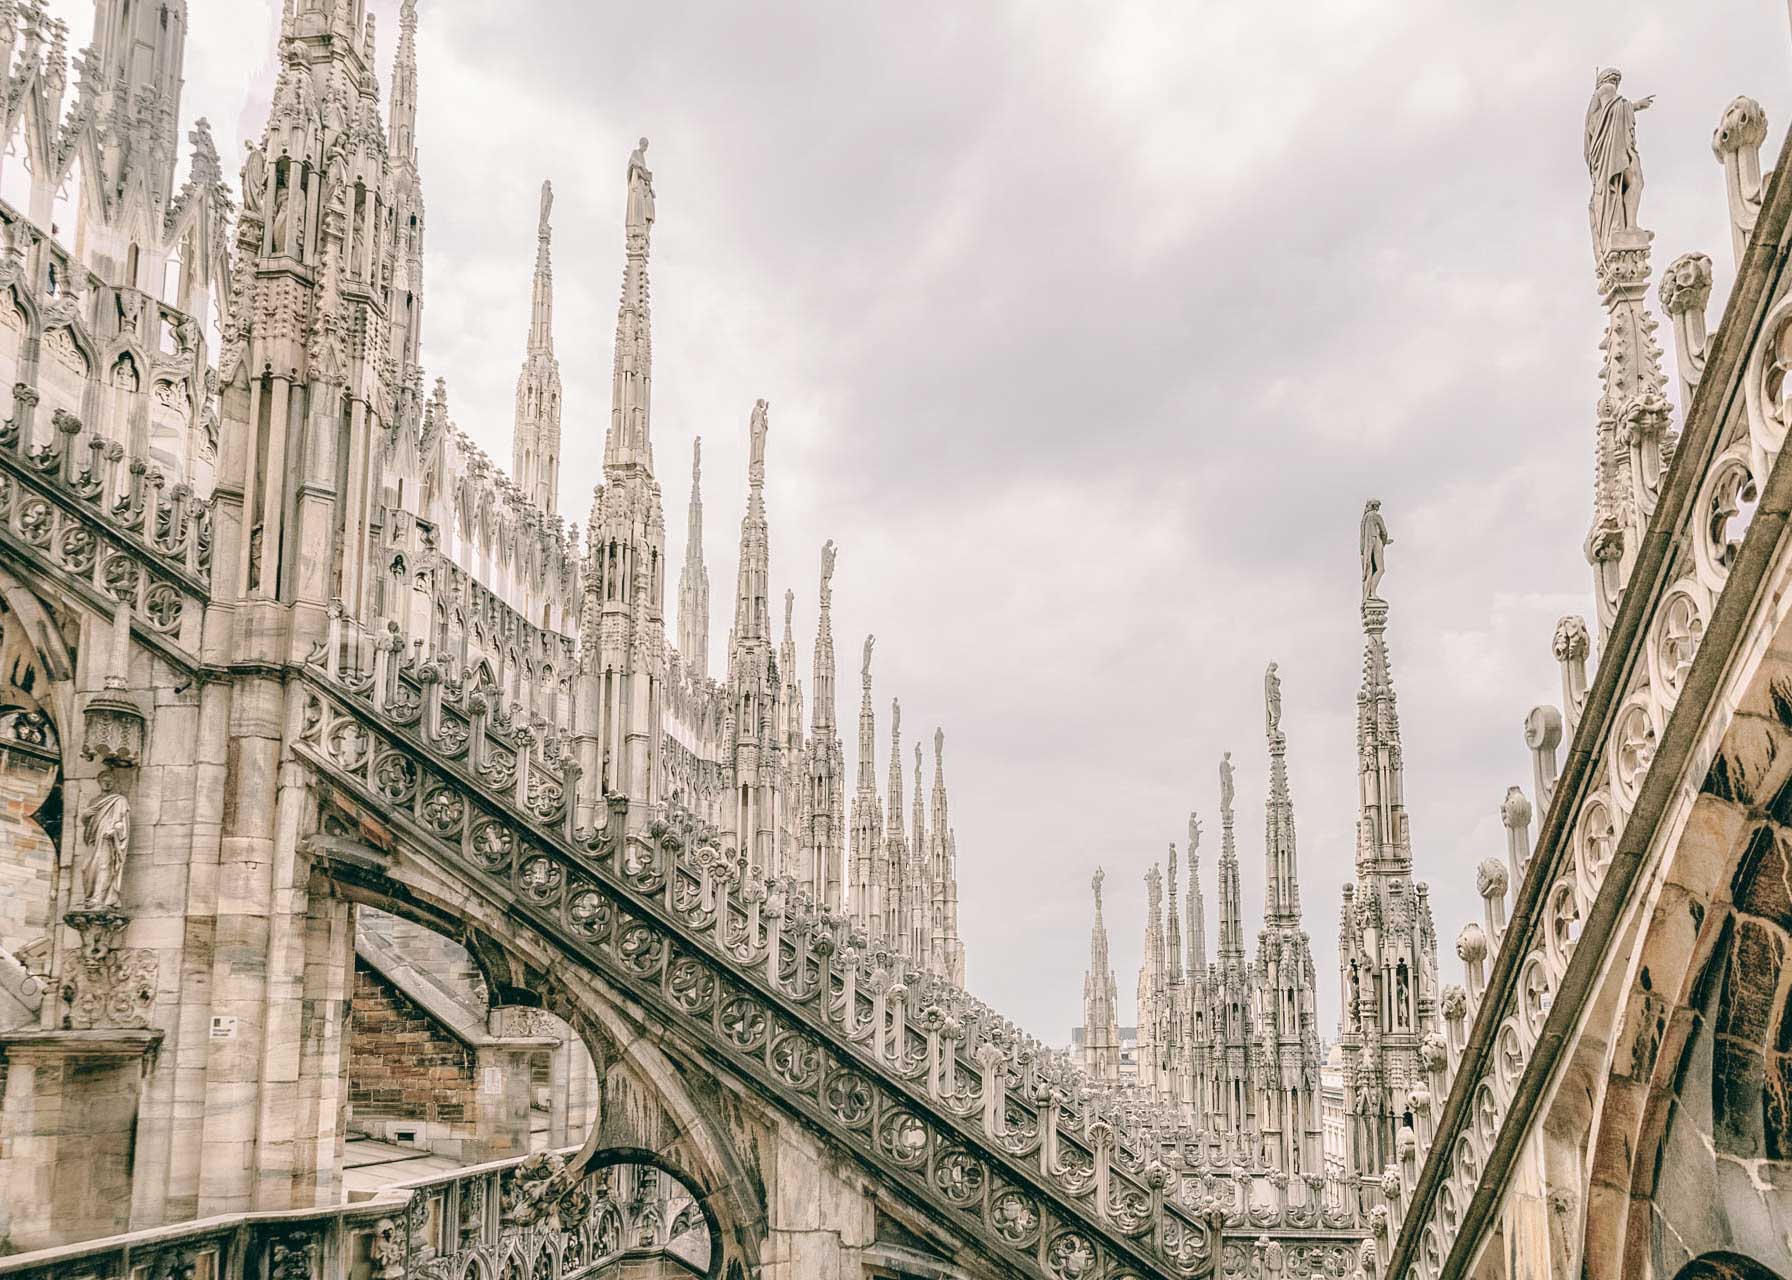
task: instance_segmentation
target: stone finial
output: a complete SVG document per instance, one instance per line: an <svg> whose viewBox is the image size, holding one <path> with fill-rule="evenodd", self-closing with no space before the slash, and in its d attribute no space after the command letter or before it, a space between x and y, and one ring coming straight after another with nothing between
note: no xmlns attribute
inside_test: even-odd
<svg viewBox="0 0 1792 1280"><path fill-rule="evenodd" d="M1533 757L1535 793L1538 806L1546 811L1553 796L1557 775L1557 751L1563 739L1563 720L1560 712L1552 706L1540 705L1531 710L1525 719L1524 740Z"/></svg>
<svg viewBox="0 0 1792 1280"><path fill-rule="evenodd" d="M1675 336L1677 370L1681 386L1681 406L1683 414L1689 410L1707 362L1709 343L1706 324L1706 309L1712 286L1712 263L1703 253L1686 253L1675 259L1664 273L1659 293L1662 304L1670 316Z"/></svg>
<svg viewBox="0 0 1792 1280"><path fill-rule="evenodd" d="M1711 260L1703 253L1689 252L1673 260L1664 273L1659 292L1663 307L1671 316L1690 310L1703 314L1709 299L1713 281Z"/></svg>
<svg viewBox="0 0 1792 1280"><path fill-rule="evenodd" d="M1488 947L1486 935L1480 925L1470 922L1459 933L1456 949L1458 956L1465 964L1476 965L1486 958Z"/></svg>
<svg viewBox="0 0 1792 1280"><path fill-rule="evenodd" d="M1501 805L1501 815L1503 824L1508 830L1528 827L1533 815L1532 806L1518 786L1509 787Z"/></svg>
<svg viewBox="0 0 1792 1280"><path fill-rule="evenodd" d="M1486 900L1503 899L1509 886L1507 869L1504 862L1496 858L1486 858L1477 866L1477 893Z"/></svg>
<svg viewBox="0 0 1792 1280"><path fill-rule="evenodd" d="M1552 641L1552 653L1561 667L1563 687L1563 709L1567 734L1571 738L1584 704L1587 690L1587 663L1591 646L1586 620L1578 615L1569 615L1559 619Z"/></svg>
<svg viewBox="0 0 1792 1280"><path fill-rule="evenodd" d="M1740 95L1728 104L1713 135L1712 152L1724 169L1727 201L1732 231L1732 246L1736 261L1740 264L1759 216L1764 188L1759 152L1767 132L1766 116L1758 101Z"/></svg>

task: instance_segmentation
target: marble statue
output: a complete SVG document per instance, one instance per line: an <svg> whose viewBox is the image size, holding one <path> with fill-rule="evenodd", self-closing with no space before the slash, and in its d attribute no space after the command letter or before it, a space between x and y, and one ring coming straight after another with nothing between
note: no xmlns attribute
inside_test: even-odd
<svg viewBox="0 0 1792 1280"><path fill-rule="evenodd" d="M546 236L550 231L550 221L553 202L553 192L551 181L544 180L541 187L538 235Z"/></svg>
<svg viewBox="0 0 1792 1280"><path fill-rule="evenodd" d="M765 448L768 429L768 402L762 399L757 401L750 419L750 468L757 469L761 475L765 464Z"/></svg>
<svg viewBox="0 0 1792 1280"><path fill-rule="evenodd" d="M1188 853L1192 860L1199 846L1202 829L1201 824L1196 813L1191 811L1188 820Z"/></svg>
<svg viewBox="0 0 1792 1280"><path fill-rule="evenodd" d="M1266 670L1264 680L1264 688L1268 735L1273 736L1279 731L1281 713L1281 694L1277 663L1271 661Z"/></svg>
<svg viewBox="0 0 1792 1280"><path fill-rule="evenodd" d="M242 175L243 215L260 218L264 206L267 168L265 153L254 141L245 142L246 154Z"/></svg>
<svg viewBox="0 0 1792 1280"><path fill-rule="evenodd" d="M875 641L875 635L868 634L865 639L863 649L862 678L865 682L869 683L873 649Z"/></svg>
<svg viewBox="0 0 1792 1280"><path fill-rule="evenodd" d="M628 173L627 225L632 228L645 227L655 220L655 208L652 175L645 162L645 153L649 141L643 136L629 158Z"/></svg>
<svg viewBox="0 0 1792 1280"><path fill-rule="evenodd" d="M86 855L81 867L83 907L88 910L115 910L118 906L129 840L129 802L118 790L114 770L102 769L98 776L99 794L81 814L81 829Z"/></svg>
<svg viewBox="0 0 1792 1280"><path fill-rule="evenodd" d="M1227 814L1231 812L1235 792L1234 779L1234 768L1231 762L1230 751L1225 751L1219 767L1222 812Z"/></svg>
<svg viewBox="0 0 1792 1280"><path fill-rule="evenodd" d="M1380 500L1371 498L1365 505L1360 528L1362 583L1363 600L1374 598L1385 567L1385 550L1392 540L1384 519L1380 514Z"/></svg>
<svg viewBox="0 0 1792 1280"><path fill-rule="evenodd" d="M1612 245L1617 232L1636 229L1643 180L1636 146L1635 112L1648 108L1654 98L1648 97L1632 102L1618 92L1622 73L1609 67L1598 72L1594 92L1586 114L1584 153L1593 187L1589 209L1596 254L1603 255Z"/></svg>
<svg viewBox="0 0 1792 1280"><path fill-rule="evenodd" d="M821 585L824 591L830 588L835 565L837 551L836 544L830 539L824 543L822 550Z"/></svg>

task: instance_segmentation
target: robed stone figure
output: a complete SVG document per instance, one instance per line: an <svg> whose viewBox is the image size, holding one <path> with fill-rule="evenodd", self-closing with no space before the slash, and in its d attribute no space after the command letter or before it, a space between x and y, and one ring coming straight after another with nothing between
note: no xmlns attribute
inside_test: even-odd
<svg viewBox="0 0 1792 1280"><path fill-rule="evenodd" d="M645 228L653 222L655 217L652 175L645 162L645 151L648 145L647 138L641 138L636 149L631 153L628 170L628 199L626 225L631 228L638 227Z"/></svg>
<svg viewBox="0 0 1792 1280"><path fill-rule="evenodd" d="M82 837L87 849L86 859L81 868L83 907L89 910L114 910L118 907L129 840L129 801L116 790L116 780L111 770L101 770L98 779L100 793L84 810L81 817Z"/></svg>
<svg viewBox="0 0 1792 1280"><path fill-rule="evenodd" d="M1618 92L1621 72L1610 68L1599 71L1585 122L1585 158L1592 183L1590 222L1596 255L1602 256L1613 244L1617 232L1636 229L1643 179L1636 147L1635 112L1647 108L1653 100L1651 96L1632 103Z"/></svg>

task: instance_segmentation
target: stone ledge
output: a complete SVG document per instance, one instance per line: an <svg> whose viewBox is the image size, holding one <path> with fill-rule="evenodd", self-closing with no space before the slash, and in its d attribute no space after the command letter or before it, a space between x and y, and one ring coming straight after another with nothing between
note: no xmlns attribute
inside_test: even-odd
<svg viewBox="0 0 1792 1280"><path fill-rule="evenodd" d="M0 1057L20 1055L87 1057L125 1057L142 1056L157 1048L165 1036L161 1029L104 1028L80 1030L29 1028L0 1031Z"/></svg>

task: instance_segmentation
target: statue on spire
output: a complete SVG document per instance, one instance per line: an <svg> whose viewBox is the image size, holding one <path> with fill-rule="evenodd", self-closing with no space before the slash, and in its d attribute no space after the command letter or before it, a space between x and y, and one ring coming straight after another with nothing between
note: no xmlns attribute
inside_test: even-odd
<svg viewBox="0 0 1792 1280"><path fill-rule="evenodd" d="M1202 829L1197 813L1190 811L1188 825L1188 853L1191 860L1194 858L1199 845Z"/></svg>
<svg viewBox="0 0 1792 1280"><path fill-rule="evenodd" d="M550 234L550 219L553 200L551 181L544 179L541 189L540 202L540 210L538 226L538 236L545 237Z"/></svg>
<svg viewBox="0 0 1792 1280"><path fill-rule="evenodd" d="M750 420L750 452L749 473L750 483L758 485L763 483L765 460L765 446L768 429L767 413L769 408L767 400L761 399L756 401ZM831 566L832 551L823 552L827 562Z"/></svg>
<svg viewBox="0 0 1792 1280"><path fill-rule="evenodd" d="M1281 694L1277 663L1271 662L1267 667L1264 679L1264 686L1267 726L1267 733L1272 738L1278 733L1281 715Z"/></svg>
<svg viewBox="0 0 1792 1280"><path fill-rule="evenodd" d="M1586 114L1584 154L1593 186L1589 211L1596 257L1603 258L1621 232L1639 230L1637 220L1643 183L1635 136L1635 113L1650 106L1653 96L1632 102L1617 91L1622 75L1615 67L1598 71L1595 90Z"/></svg>
<svg viewBox="0 0 1792 1280"><path fill-rule="evenodd" d="M1098 916L1101 910L1101 901L1102 885L1105 878L1104 872L1099 866L1094 873L1091 881L1095 902L1096 911Z"/></svg>
<svg viewBox="0 0 1792 1280"><path fill-rule="evenodd" d="M1230 818L1235 791L1234 780L1234 770L1230 757L1230 751L1225 751L1219 766L1222 817Z"/></svg>
<svg viewBox="0 0 1792 1280"><path fill-rule="evenodd" d="M1384 519L1380 514L1380 499L1371 499L1366 502L1360 525L1360 541L1362 580L1362 594L1365 601L1376 597L1376 591L1385 568L1385 550L1392 540Z"/></svg>
<svg viewBox="0 0 1792 1280"><path fill-rule="evenodd" d="M652 173L644 161L648 140L643 136L629 158L628 180L627 226L631 230L645 231L655 219Z"/></svg>
<svg viewBox="0 0 1792 1280"><path fill-rule="evenodd" d="M871 665L875 636L868 633L865 639L863 648L862 679L865 688L869 690L871 681Z"/></svg>

